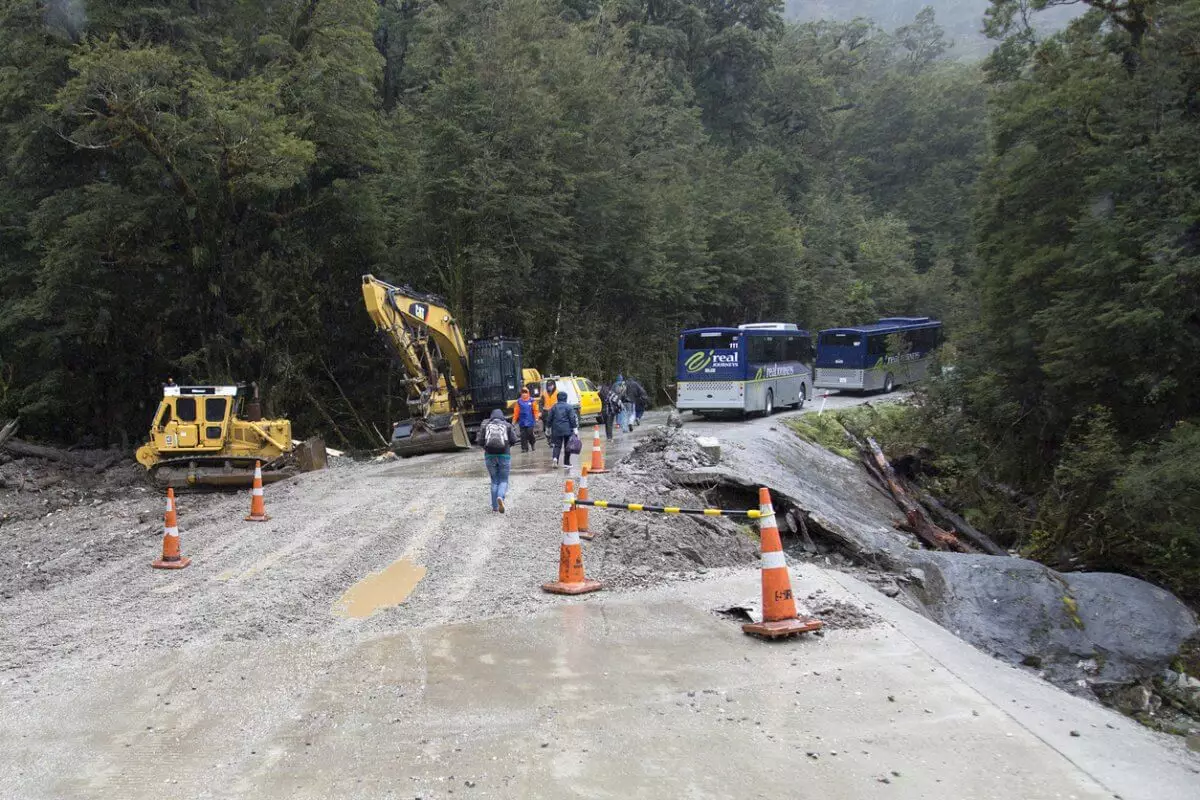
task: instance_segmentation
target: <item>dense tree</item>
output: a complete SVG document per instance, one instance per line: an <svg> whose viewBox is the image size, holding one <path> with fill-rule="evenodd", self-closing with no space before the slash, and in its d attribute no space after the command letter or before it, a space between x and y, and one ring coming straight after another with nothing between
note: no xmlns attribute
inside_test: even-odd
<svg viewBox="0 0 1200 800"><path fill-rule="evenodd" d="M6 161L0 180L0 342L0 414L21 414L29 433L124 442L140 435L160 380L258 380L278 413L352 443L367 445L390 420L389 366L360 305L357 276L368 271L444 295L471 335L522 335L531 365L604 377L624 369L657 388L671 379L675 334L689 325L782 317L813 327L873 314L951 309L946 280L928 281L935 263L951 277L969 268L961 196L975 173L982 145L978 78L942 62L943 36L928 12L892 36L868 24L786 26L775 0L730 5L699 0L656 2L290 0L265 6L240 3L89 3L4 0L0 7L0 137Z"/></svg>
<svg viewBox="0 0 1200 800"><path fill-rule="evenodd" d="M989 67L998 90L992 114L995 144L981 187L978 225L982 315L954 379L963 416L955 418L962 441L974 442L975 475L1019 488L1037 498L1033 513L1014 531L1045 559L1144 573L1192 593L1200 570L1197 495L1180 476L1196 458L1194 426L1200 411L1200 382L1193 367L1200 338L1200 217L1193 190L1200 178L1200 139L1195 98L1200 86L1193 45L1200 30L1200 11L1194 2L1101 3L1062 34L1039 42L1018 31L1022 47L1000 51ZM992 20L1003 20L1014 4L997 0ZM1173 476L1172 491L1162 490L1151 475ZM1155 22L1142 30L1139 14Z"/></svg>

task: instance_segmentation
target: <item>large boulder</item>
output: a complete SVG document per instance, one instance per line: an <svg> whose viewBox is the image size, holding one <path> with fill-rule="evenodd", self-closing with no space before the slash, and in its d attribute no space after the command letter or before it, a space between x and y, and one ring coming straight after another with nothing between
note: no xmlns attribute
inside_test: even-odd
<svg viewBox="0 0 1200 800"><path fill-rule="evenodd" d="M1072 689L1127 682L1157 675L1177 653L1181 644L1196 630L1196 619L1188 608L1168 592L1131 577L1109 573L1059 573L1035 562L1017 558L914 551L910 559L925 575L915 592L932 618L967 641L1007 661L1036 668L1049 680Z"/></svg>

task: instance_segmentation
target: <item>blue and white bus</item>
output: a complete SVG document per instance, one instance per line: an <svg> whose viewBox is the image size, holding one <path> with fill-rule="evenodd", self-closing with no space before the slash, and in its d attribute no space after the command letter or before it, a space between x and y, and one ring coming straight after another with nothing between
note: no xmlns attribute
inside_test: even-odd
<svg viewBox="0 0 1200 800"><path fill-rule="evenodd" d="M814 387L865 391L880 390L890 393L896 386L920 380L927 375L935 351L942 342L942 323L927 317L887 317L866 325L823 330L818 334Z"/></svg>
<svg viewBox="0 0 1200 800"><path fill-rule="evenodd" d="M678 392L676 406L681 411L689 410L703 416L740 415L755 412L770 414L778 407L801 408L811 385L812 341L808 332L788 323L753 323L734 328L724 327L701 328L684 331L679 337L677 370Z"/></svg>

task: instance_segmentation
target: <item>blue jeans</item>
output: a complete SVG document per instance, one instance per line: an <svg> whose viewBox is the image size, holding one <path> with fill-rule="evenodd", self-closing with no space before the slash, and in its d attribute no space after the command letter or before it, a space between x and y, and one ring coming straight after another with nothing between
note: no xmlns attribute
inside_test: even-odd
<svg viewBox="0 0 1200 800"><path fill-rule="evenodd" d="M493 510L498 510L498 500L506 497L508 486L511 464L511 456L507 454L485 454L485 464L489 473L491 482L491 504Z"/></svg>

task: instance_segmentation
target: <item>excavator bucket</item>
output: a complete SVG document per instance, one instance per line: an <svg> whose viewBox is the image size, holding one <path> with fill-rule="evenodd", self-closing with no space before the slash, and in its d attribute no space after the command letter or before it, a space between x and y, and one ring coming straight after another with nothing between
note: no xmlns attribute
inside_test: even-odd
<svg viewBox="0 0 1200 800"><path fill-rule="evenodd" d="M406 457L439 452L451 452L470 448L470 442L462 416L455 414L447 418L435 418L411 420L400 424L395 428L390 448L399 456Z"/></svg>

